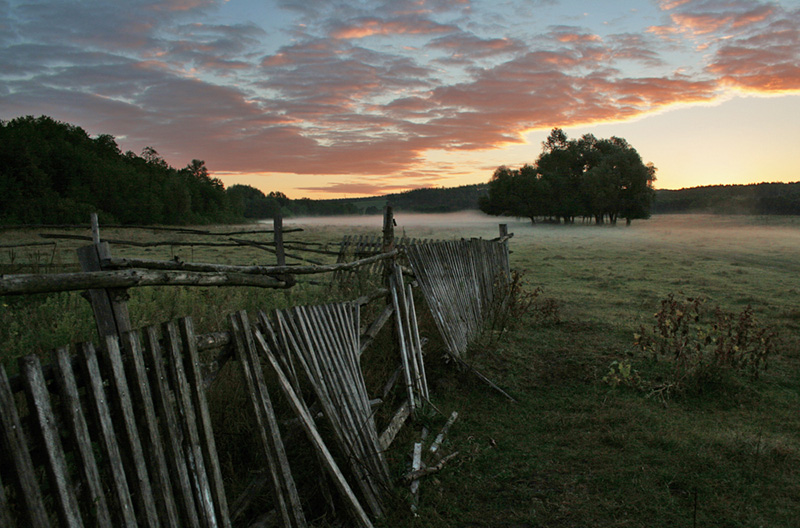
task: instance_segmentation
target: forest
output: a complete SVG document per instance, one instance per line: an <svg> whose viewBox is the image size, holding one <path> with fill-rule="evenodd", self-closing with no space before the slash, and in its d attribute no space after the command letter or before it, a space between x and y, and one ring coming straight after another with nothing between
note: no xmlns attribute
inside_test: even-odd
<svg viewBox="0 0 800 528"><path fill-rule="evenodd" d="M559 218L569 222L577 216L591 216L597 222L628 218L646 218L650 214L688 213L800 215L800 183L764 183L745 185L719 185L676 190L652 190L655 167L643 164L636 151L621 138L597 139L590 135L572 141L555 128L536 163L518 168L498 167L489 183L446 188L421 188L376 197L318 200L306 198L290 199L281 191L264 192L251 186L234 185L226 189L220 180L212 176L204 161L196 158L180 170L169 165L153 147L147 147L139 154L121 151L113 136L105 134L93 138L80 127L46 117L25 116L0 123L0 224L84 223L91 212L99 212L106 223L135 224L204 224L273 218L278 211L283 217L380 214L387 203L398 211L434 214L481 208L488 213L530 218Z"/></svg>
<svg viewBox="0 0 800 528"><path fill-rule="evenodd" d="M356 214L358 209L350 203L304 199L292 200L279 191L266 194L252 187L235 185L226 190L222 182L211 176L203 160L195 159L180 170L170 166L153 147L145 147L140 155L121 151L113 136L104 134L94 138L78 126L60 122L46 116L26 116L0 123L0 224L57 224L86 222L91 212L98 212L105 223L187 225L237 222L247 219L272 218L279 209L284 216Z"/></svg>

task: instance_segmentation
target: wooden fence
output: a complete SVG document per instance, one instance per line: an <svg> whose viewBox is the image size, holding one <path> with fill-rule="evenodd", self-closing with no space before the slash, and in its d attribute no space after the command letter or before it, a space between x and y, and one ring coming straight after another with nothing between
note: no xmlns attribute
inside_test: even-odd
<svg viewBox="0 0 800 528"><path fill-rule="evenodd" d="M5 526L93 526L228 526L241 521L260 479L229 504L222 475L206 396L222 368L235 358L244 382L268 467L275 512L282 527L306 527L307 504L299 492L284 441L285 417L277 414L272 393L280 391L306 436L321 471L327 474L354 525L368 527L384 512L386 495L394 487L383 454L414 409L430 400L412 287L404 281L402 268L390 260L398 254L386 221L381 254L328 266L254 267L249 273L285 281L285 274L336 272L383 262L387 288L351 302L319 306L300 306L250 318L244 311L230 315L230 328L198 336L189 317L136 331L115 322L126 316L124 300L104 283L94 283L95 296L105 300L107 325L99 347L88 344L56 350L46 366L33 354L20 359L20 374L10 379L0 365L0 421L3 450L0 456L0 525ZM369 396L362 373L361 356L389 320L393 318L399 377L391 376L379 397L397 390L403 402L378 424L372 407L381 400ZM467 251L472 268L449 266L428 272L435 258L411 260L421 286L431 277L445 272L463 275L460 281L481 279L480 286L460 293L465 305L472 294L482 295L477 305L484 306L495 276L508 265L486 248L498 242L469 241L448 251ZM101 266L162 266L142 261L122 262L104 254L98 239L92 247ZM384 299L386 306L366 325L361 319L363 305ZM421 475L421 443L416 448L412 491ZM199 351L219 350L215 360L201 369ZM0 288L9 288L6 277L1 277ZM438 436L431 453L442 443ZM317 413L326 424L324 434Z"/></svg>

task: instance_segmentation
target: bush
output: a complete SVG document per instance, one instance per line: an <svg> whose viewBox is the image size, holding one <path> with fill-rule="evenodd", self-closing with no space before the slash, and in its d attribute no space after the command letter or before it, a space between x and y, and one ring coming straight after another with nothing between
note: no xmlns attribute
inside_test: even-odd
<svg viewBox="0 0 800 528"><path fill-rule="evenodd" d="M752 307L748 305L739 313L725 311L718 307L710 309L703 298L690 298L678 300L671 294L662 301L660 309L654 316L656 321L650 330L643 325L635 335L636 345L641 352L648 353L655 359L668 359L674 363L672 377L657 391L668 392L693 388L700 389L706 384L720 381L726 372L745 373L752 379L757 379L760 373L767 369L767 359L775 349L775 332L757 321Z"/></svg>

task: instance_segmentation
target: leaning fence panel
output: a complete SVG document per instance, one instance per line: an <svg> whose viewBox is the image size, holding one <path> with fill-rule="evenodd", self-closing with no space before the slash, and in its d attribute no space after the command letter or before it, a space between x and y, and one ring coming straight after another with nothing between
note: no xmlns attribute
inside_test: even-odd
<svg viewBox="0 0 800 528"><path fill-rule="evenodd" d="M75 357L65 348L56 349L49 369L56 383L49 388L40 359L34 354L20 359L20 384L26 399L12 390L4 369L0 366L0 434L4 447L0 475L3 484L0 517L4 526L47 526L53 523L63 526L230 526L210 423L206 421L205 398L197 366L199 361L184 338L193 339L190 322L182 321L183 336L174 322L164 326L169 358L164 362L158 336L153 329L149 330L149 351L144 351L137 333L125 334L122 348L116 337L109 337L100 351L89 343L78 346ZM72 364L80 367L76 376Z"/></svg>
<svg viewBox="0 0 800 528"><path fill-rule="evenodd" d="M462 357L466 352L469 342L474 339L491 313L496 296L502 293L497 287L508 283L506 248L502 242L473 239L410 245L405 249L412 269L419 283L435 322L441 333L449 353L456 357Z"/></svg>

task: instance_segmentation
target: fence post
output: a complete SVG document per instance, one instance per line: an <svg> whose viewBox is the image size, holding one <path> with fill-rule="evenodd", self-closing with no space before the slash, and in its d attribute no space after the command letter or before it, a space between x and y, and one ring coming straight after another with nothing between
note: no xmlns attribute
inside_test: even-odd
<svg viewBox="0 0 800 528"><path fill-rule="evenodd" d="M394 230L395 222L391 205L387 204L384 210L383 229L382 252L386 253L394 249ZM389 278L393 271L395 258L384 260L384 282L388 288Z"/></svg>
<svg viewBox="0 0 800 528"><path fill-rule="evenodd" d="M125 288L110 288L108 289L90 289L85 295L91 303L100 340L101 343L106 336L120 336L123 332L130 331L131 327L127 304L128 294ZM111 254L108 242L100 242L99 228L96 213L92 213L92 236L94 245L86 246L77 249L78 258L82 271L102 271L102 260L110 258Z"/></svg>
<svg viewBox="0 0 800 528"><path fill-rule="evenodd" d="M509 243L507 238L508 236L508 224L499 224L499 236L502 241L504 252L504 270L506 278L510 278L510 270Z"/></svg>
<svg viewBox="0 0 800 528"><path fill-rule="evenodd" d="M273 220L274 242L276 251L277 265L283 267L286 263L284 246L282 216L279 210L275 215Z"/></svg>

